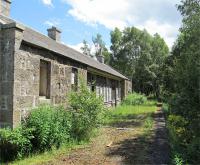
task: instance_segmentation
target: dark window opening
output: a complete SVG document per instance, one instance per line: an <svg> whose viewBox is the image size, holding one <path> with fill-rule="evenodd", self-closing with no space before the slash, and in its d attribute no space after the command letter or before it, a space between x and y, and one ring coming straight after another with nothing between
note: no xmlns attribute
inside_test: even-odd
<svg viewBox="0 0 200 165"><path fill-rule="evenodd" d="M87 73L87 83L89 88L93 93L96 89L96 80L95 75L91 74L92 73Z"/></svg>
<svg viewBox="0 0 200 165"><path fill-rule="evenodd" d="M43 96L47 98L48 99L50 99L50 77L51 71L50 73L51 68L50 70L51 66L50 68L50 62L44 61L45 60L40 60L40 79L39 92L39 96Z"/></svg>

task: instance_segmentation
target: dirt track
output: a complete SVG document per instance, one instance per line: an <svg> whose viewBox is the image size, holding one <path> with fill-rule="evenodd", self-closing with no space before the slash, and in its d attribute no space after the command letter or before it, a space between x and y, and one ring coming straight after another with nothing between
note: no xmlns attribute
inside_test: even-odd
<svg viewBox="0 0 200 165"><path fill-rule="evenodd" d="M81 149L74 150L69 154L60 156L55 160L57 161L45 163L51 165L109 165L119 165L123 164L127 165L142 164L169 164L169 148L167 140L167 136L163 114L160 110L153 115L155 122L152 130L147 134L143 131L141 126L143 123L145 116L138 116L135 120L135 118L127 120L124 122L115 124L110 127L102 128L99 136L93 140L89 146ZM124 130L120 128L127 128ZM106 146L109 145L109 147Z"/></svg>

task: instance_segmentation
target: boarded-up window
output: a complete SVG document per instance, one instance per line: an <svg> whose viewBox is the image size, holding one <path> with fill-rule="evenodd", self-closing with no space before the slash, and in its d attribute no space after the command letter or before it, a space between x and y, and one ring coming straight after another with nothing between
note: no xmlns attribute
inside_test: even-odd
<svg viewBox="0 0 200 165"><path fill-rule="evenodd" d="M49 62L42 60L40 62L40 76L39 95L41 96L45 96L48 100L50 97L50 81L51 67L50 62Z"/></svg>

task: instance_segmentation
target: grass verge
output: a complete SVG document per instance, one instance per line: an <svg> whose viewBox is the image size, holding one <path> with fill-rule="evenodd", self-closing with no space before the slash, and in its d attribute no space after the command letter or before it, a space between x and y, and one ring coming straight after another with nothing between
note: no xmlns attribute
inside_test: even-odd
<svg viewBox="0 0 200 165"><path fill-rule="evenodd" d="M117 144L119 141L121 147L123 147L123 141L126 145L127 139L134 140L129 144L131 145L135 144L134 151L124 151L128 153L134 152L132 153L137 156L134 158L136 162L142 162L147 163L148 161L146 157L148 150L147 140L151 135L151 131L153 128L154 120L153 122L152 114L156 111L156 107L153 101L148 103L148 104L136 106L119 106L108 111L108 116L106 120L105 125L111 126L112 134L107 134L108 129L101 133L105 135L98 135L97 131L96 133L95 133L98 137L94 137L95 144L99 144L102 148L103 151L105 144L102 144L103 139L98 140L99 136L111 136L110 139L115 139ZM67 145L62 146L59 150L54 149L41 154L37 154L33 155L28 158L18 161L11 163L13 165L26 165L47 164L54 164L51 162L56 162L72 152L72 150L82 148L88 147L88 142L82 142L80 145L74 142ZM133 131L127 131L121 132L114 128L120 128L122 127L129 128L133 128ZM92 147L92 153L96 153L98 149ZM131 139L131 138L136 136L137 140ZM131 156L126 159L132 160ZM105 143L107 143L107 138ZM81 151L84 152L86 151Z"/></svg>
<svg viewBox="0 0 200 165"><path fill-rule="evenodd" d="M129 106L123 105L109 111L107 117L105 121L105 124L108 125L123 121L126 121L135 120L135 122L138 118L138 122L141 122L148 118L148 121L151 118L152 114L156 111L156 107L154 103L155 102L150 102L150 104L141 105L133 106Z"/></svg>
<svg viewBox="0 0 200 165"><path fill-rule="evenodd" d="M75 142L71 142L70 144L64 145L59 149L54 148L50 151L46 151L45 153L35 154L34 154L29 157L18 161L13 161L15 162L10 163L10 165L29 165L44 164L50 161L54 161L57 158L63 155L64 154L70 153L70 151L72 151L74 149L84 148L88 143L89 142L78 142L80 143Z"/></svg>

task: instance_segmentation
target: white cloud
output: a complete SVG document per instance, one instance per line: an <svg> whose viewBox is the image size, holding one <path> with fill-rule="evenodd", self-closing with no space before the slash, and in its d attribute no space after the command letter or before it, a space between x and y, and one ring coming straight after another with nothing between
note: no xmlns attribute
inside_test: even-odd
<svg viewBox="0 0 200 165"><path fill-rule="evenodd" d="M90 25L95 26L99 24L103 25L107 28L112 30L116 27L122 29L127 26L134 26L147 29L151 33L159 32L162 37L164 37L170 47L175 38L178 31L178 27L180 26L180 16L175 6L178 3L180 3L180 0L150 0L152 1L146 0L61 0L70 5L72 9L69 9L68 14L69 14L78 20Z"/></svg>
<svg viewBox="0 0 200 165"><path fill-rule="evenodd" d="M161 37L163 37L170 48L172 47L177 35L178 35L178 28L180 27L176 26L173 26L168 23L159 24L156 20L149 20L145 22L144 25L141 25L135 26L140 29L146 29L151 35L155 35L153 34L157 33L161 35Z"/></svg>
<svg viewBox="0 0 200 165"><path fill-rule="evenodd" d="M75 45L72 45L68 44L66 45L76 50L81 53L82 53L81 47L83 47L83 43L79 43Z"/></svg>
<svg viewBox="0 0 200 165"><path fill-rule="evenodd" d="M52 18L52 19L45 21L44 24L51 27L53 26L57 26L56 27L60 25L61 23L60 19Z"/></svg>
<svg viewBox="0 0 200 165"><path fill-rule="evenodd" d="M53 5L52 0L42 0L43 4L45 4L45 5L53 7Z"/></svg>

